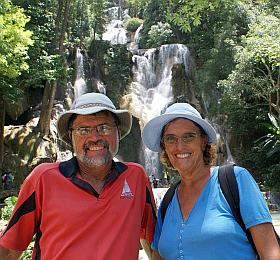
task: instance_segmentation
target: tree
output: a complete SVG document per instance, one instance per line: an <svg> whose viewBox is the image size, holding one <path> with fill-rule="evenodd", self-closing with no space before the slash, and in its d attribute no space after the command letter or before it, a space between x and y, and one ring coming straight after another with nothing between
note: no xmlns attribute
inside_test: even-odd
<svg viewBox="0 0 280 260"><path fill-rule="evenodd" d="M271 188L271 181L276 173L279 174L279 155L279 130L280 108L280 30L279 26L280 22L279 18L270 14L267 14L257 9L252 16L253 20L250 24L248 33L242 37L240 44L235 46L235 58L236 66L227 79L219 83L223 92L222 103L222 108L228 117L228 122L232 127L232 132L240 135L242 131L248 145L243 148L249 149L252 154L252 165L258 167L258 171L264 175L264 180L269 179L269 184ZM236 127L236 122L239 122L240 127ZM243 141L239 145L245 145ZM262 142L256 142L257 139ZM270 127L266 126L270 123Z"/></svg>
<svg viewBox="0 0 280 260"><path fill-rule="evenodd" d="M44 88L41 110L39 121L36 129L42 137L49 134L51 114L53 106L54 98L56 91L56 81L58 80L62 83L65 81L66 67L64 55L64 46L65 36L68 26L68 18L71 0L58 1L52 0L35 0L31 1L25 0L15 0L25 11L31 19L27 25L29 29L33 31L34 44L29 50L29 72L23 73L20 79L24 83L26 87L33 88Z"/></svg>
<svg viewBox="0 0 280 260"><path fill-rule="evenodd" d="M101 39L104 31L106 22L105 17L105 13L106 9L109 4L107 0L97 0L93 1L87 0L76 0L73 4L73 8L71 8L71 16L69 22L69 41L75 42L81 46L84 46L86 40L91 39L95 40L97 38Z"/></svg>
<svg viewBox="0 0 280 260"><path fill-rule="evenodd" d="M60 64L62 68L67 66L63 63L64 51L64 42L68 25L69 12L70 8L71 0L59 0L58 3L56 15L55 20L55 30L54 39L52 43L55 49L49 51L55 60L56 59ZM57 73L59 70L54 73L55 77L46 81L45 84L42 103L41 112L39 120L37 127L40 133L41 137L43 137L49 134L51 117L57 86L57 80L59 77Z"/></svg>
<svg viewBox="0 0 280 260"><path fill-rule="evenodd" d="M249 98L252 103L255 99L260 104L267 106L269 113L277 118L280 116L280 26L279 28L280 19L271 15L257 15L255 21L250 24L248 33L242 39L241 45L237 45L235 58L236 62L236 67L229 76L227 80L220 82L220 85L224 87L226 99L234 100L235 103L236 100L245 101L249 105Z"/></svg>
<svg viewBox="0 0 280 260"><path fill-rule="evenodd" d="M166 6L167 14L167 20L171 23L175 24L180 27L183 32L191 32L192 28L197 26L201 24L202 15L205 13L214 12L221 6L225 6L233 4L236 0L226 0L222 1L218 0L211 1L205 0L190 0L186 1L174 0L164 0L162 4Z"/></svg>
<svg viewBox="0 0 280 260"><path fill-rule="evenodd" d="M0 166L2 165L4 153L4 129L5 107L5 102L14 102L21 92L17 87L11 84L13 79L19 76L21 72L28 69L27 61L28 57L27 52L29 47L33 42L31 38L32 32L25 29L26 24L29 20L25 15L22 9L14 5L8 0L2 0L0 8L0 108L1 106L0 115Z"/></svg>

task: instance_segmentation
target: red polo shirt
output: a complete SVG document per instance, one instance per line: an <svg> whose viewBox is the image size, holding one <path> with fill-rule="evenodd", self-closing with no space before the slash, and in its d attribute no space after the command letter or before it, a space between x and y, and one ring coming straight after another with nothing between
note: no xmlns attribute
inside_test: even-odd
<svg viewBox="0 0 280 260"><path fill-rule="evenodd" d="M142 166L134 163L126 163L114 162L112 168L102 192L99 194L86 182L77 177L77 163L75 158L65 162L49 164L42 164L36 167L23 183L16 206L9 223L0 240L0 246L20 251L25 250L36 232L36 240L33 253L33 259L82 259L111 260L138 259L138 249L140 237L151 242L156 218L155 205L149 180Z"/></svg>

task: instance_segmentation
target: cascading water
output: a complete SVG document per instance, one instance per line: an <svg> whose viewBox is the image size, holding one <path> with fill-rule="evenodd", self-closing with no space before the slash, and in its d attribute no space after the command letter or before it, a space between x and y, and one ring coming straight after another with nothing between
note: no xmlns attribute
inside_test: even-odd
<svg viewBox="0 0 280 260"><path fill-rule="evenodd" d="M113 20L107 27L105 32L102 37L103 40L106 40L111 42L111 44L126 44L127 42L126 30L123 27L123 22L120 20Z"/></svg>
<svg viewBox="0 0 280 260"><path fill-rule="evenodd" d="M83 64L84 60L83 54L81 53L81 49L77 48L76 57L76 79L74 85L74 92L75 98L76 98L85 93L87 93L87 87L86 82L84 78L84 68Z"/></svg>
<svg viewBox="0 0 280 260"><path fill-rule="evenodd" d="M123 12L122 8L121 3L119 3L119 6L112 7L108 9L107 14L109 21L109 22L106 27L105 33L103 33L102 38L103 40L110 41L110 43L114 45L119 44L127 44L128 41L127 36L127 32L123 26L123 21L121 20L125 17L128 17L128 10L124 10Z"/></svg>
<svg viewBox="0 0 280 260"><path fill-rule="evenodd" d="M106 95L106 86L100 81L98 81L97 84L97 88L100 94L101 93L105 95Z"/></svg>
<svg viewBox="0 0 280 260"><path fill-rule="evenodd" d="M176 64L184 64L186 73L188 72L188 67L190 56L188 48L181 44L172 44L168 45L162 45L159 49L148 49L142 56L139 50L139 54L133 56L134 68L134 80L131 85L131 93L125 97L129 99L129 109L133 114L135 116L140 119L140 123L141 127L151 119L160 114L163 109L170 103L173 101L173 96L171 83L172 77L172 67ZM151 151L147 148L143 146L145 167L149 175L159 176L159 165L158 154Z"/></svg>
<svg viewBox="0 0 280 260"><path fill-rule="evenodd" d="M143 24L141 24L137 29L134 34L134 37L133 37L131 42L127 44L129 45L127 47L132 53L134 50L138 50L138 47L140 39L140 33L143 28Z"/></svg>

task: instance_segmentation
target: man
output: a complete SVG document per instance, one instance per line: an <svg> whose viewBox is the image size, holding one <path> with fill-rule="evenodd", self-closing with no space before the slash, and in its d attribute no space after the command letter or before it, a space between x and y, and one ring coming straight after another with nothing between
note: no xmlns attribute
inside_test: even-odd
<svg viewBox="0 0 280 260"><path fill-rule="evenodd" d="M109 98L103 94L95 93L88 93L79 97L73 104L71 110L64 113L59 117L57 124L58 132L62 140L73 146L74 152L76 156L68 161L57 163L45 163L37 166L25 180L22 186L16 206L6 229L3 233L0 242L0 259L17 259L26 248L36 233L33 259L58 259L111 260L138 259L139 245L139 239L149 255L155 222L155 205L149 180L142 167L137 164L116 162L112 159L118 153L119 141L130 132L132 121L131 115L125 110L117 110Z"/></svg>

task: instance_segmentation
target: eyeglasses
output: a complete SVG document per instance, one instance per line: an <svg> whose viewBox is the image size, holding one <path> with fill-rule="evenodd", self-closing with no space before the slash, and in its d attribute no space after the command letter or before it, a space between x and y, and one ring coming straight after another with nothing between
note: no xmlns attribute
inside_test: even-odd
<svg viewBox="0 0 280 260"><path fill-rule="evenodd" d="M174 144L178 143L178 142L180 138L183 142L184 143L189 143L193 141L199 136L201 136L201 134L199 133L191 132L189 133L185 133L181 136L180 137L172 134L168 134L162 137L161 142L165 144Z"/></svg>
<svg viewBox="0 0 280 260"><path fill-rule="evenodd" d="M92 134L94 130L100 135L108 135L112 134L113 130L116 126L117 125L113 125L101 124L100 125L88 127L81 127L69 129L72 131L76 134L82 136L86 136Z"/></svg>

